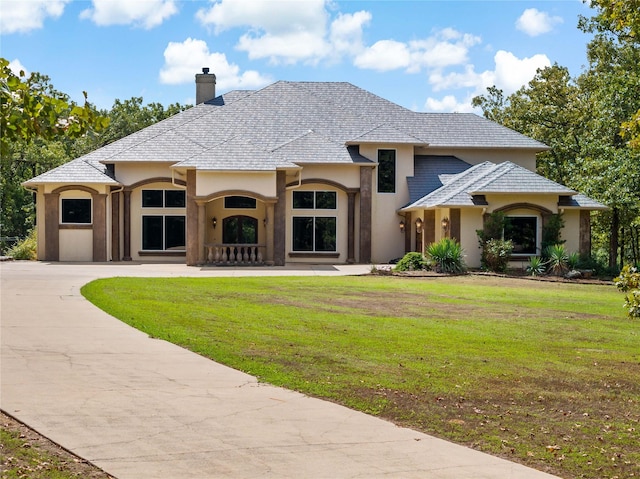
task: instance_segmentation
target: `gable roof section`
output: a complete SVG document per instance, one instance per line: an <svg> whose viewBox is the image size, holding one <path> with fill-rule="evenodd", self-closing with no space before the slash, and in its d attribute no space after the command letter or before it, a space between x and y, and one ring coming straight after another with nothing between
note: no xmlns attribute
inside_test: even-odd
<svg viewBox="0 0 640 479"><path fill-rule="evenodd" d="M496 194L554 194L568 196L576 195L575 191L541 176L509 161L497 165L490 162L485 162L475 165L456 175L449 177L445 183L439 188L406 206L403 210L418 208L451 207L474 206L473 195Z"/></svg>
<svg viewBox="0 0 640 479"><path fill-rule="evenodd" d="M409 202L412 203L440 188L454 176L470 168L471 165L454 156L418 155L414 157L414 177L407 177L409 193Z"/></svg>
<svg viewBox="0 0 640 479"><path fill-rule="evenodd" d="M107 173L105 165L82 158L71 161L35 177L23 183L24 186L33 186L46 183L63 183L92 184L119 185L120 183L110 177Z"/></svg>

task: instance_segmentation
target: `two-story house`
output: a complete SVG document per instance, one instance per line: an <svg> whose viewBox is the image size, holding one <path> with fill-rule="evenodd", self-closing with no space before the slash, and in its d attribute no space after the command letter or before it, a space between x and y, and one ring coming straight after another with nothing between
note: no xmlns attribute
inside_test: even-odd
<svg viewBox="0 0 640 479"><path fill-rule="evenodd" d="M590 211L606 207L570 189L535 174L536 154L547 149L546 145L473 114L413 112L346 82L277 82L257 91L232 91L216 97L215 76L206 69L196 76L196 106L29 180L24 185L37 193L38 259L49 261L182 261L189 265L243 263L285 264L299 262L332 263L384 263L445 237L454 237L464 246L468 266L479 266L481 254L476 233L489 213L501 210L511 218L511 238L517 244L513 254L519 259L540 253L542 226L549 215L562 212L565 224L562 236L569 251L590 252Z"/></svg>

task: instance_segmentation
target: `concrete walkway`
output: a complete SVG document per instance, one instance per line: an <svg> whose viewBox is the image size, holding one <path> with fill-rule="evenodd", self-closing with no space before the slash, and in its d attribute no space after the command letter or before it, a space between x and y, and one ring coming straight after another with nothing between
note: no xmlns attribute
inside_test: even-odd
<svg viewBox="0 0 640 479"><path fill-rule="evenodd" d="M460 446L330 403L276 387L259 384L253 377L218 364L166 342L152 339L97 309L81 297L79 287L94 278L116 276L188 276L313 275L359 274L369 272L369 266L305 266L297 268L189 268L182 265L96 264L53 264L30 262L0 262L1 285L1 409L118 478L299 478L544 479L552 476Z"/></svg>

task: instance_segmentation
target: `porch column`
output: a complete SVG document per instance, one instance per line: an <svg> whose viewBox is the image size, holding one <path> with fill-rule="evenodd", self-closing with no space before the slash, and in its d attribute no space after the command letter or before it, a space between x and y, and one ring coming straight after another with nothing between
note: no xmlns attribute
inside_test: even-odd
<svg viewBox="0 0 640 479"><path fill-rule="evenodd" d="M590 256L591 252L591 212L588 210L580 210L579 231L579 254L581 255Z"/></svg>
<svg viewBox="0 0 640 479"><path fill-rule="evenodd" d="M411 241L412 235L412 226L413 222L412 217L412 212L408 210L405 214L404 223L405 221L404 236L404 250L405 254L412 251Z"/></svg>
<svg viewBox="0 0 640 479"><path fill-rule="evenodd" d="M271 266L274 265L274 203L266 203L266 218L267 222L266 233L266 250L264 259L266 264Z"/></svg>
<svg viewBox="0 0 640 479"><path fill-rule="evenodd" d="M45 253L44 261L59 261L59 194L52 193L44 195L45 203Z"/></svg>
<svg viewBox="0 0 640 479"><path fill-rule="evenodd" d="M187 170L186 191L186 263L189 267L197 265L199 256L198 245L199 232L198 213L198 209L195 198L196 196L196 169Z"/></svg>
<svg viewBox="0 0 640 479"><path fill-rule="evenodd" d="M120 261L120 251L119 247L120 243L120 192L116 192L111 194L111 257L112 261Z"/></svg>
<svg viewBox="0 0 640 479"><path fill-rule="evenodd" d="M107 261L107 244L106 211L106 194L92 194L93 212L93 262L103 262Z"/></svg>
<svg viewBox="0 0 640 479"><path fill-rule="evenodd" d="M435 210L424 210L424 221L423 225L424 237L424 244L428 245L435 242L436 225Z"/></svg>
<svg viewBox="0 0 640 479"><path fill-rule="evenodd" d="M449 214L450 212L450 238L458 242L462 241L461 240L461 208L451 208Z"/></svg>
<svg viewBox="0 0 640 479"><path fill-rule="evenodd" d="M205 208L206 202L201 200L197 201L198 213L198 223L199 227L198 236L198 264L205 264L205 248L204 250L206 227Z"/></svg>
<svg viewBox="0 0 640 479"><path fill-rule="evenodd" d="M348 199L348 240L347 263L355 263L355 199L356 191L347 191Z"/></svg>
<svg viewBox="0 0 640 479"><path fill-rule="evenodd" d="M131 234L131 190L125 189L123 193L124 200L123 209L123 261L132 261L130 248Z"/></svg>
<svg viewBox="0 0 640 479"><path fill-rule="evenodd" d="M362 166L360 170L360 254L359 263L371 263L371 240L372 202L372 188L373 166Z"/></svg>
<svg viewBox="0 0 640 479"><path fill-rule="evenodd" d="M286 171L276 171L276 189L277 201L274 208L274 245L273 260L275 266L285 266L286 236Z"/></svg>

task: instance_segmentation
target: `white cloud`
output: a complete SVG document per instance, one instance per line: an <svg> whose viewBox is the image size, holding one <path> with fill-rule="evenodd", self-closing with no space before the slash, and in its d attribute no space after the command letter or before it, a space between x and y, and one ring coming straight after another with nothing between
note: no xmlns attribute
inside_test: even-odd
<svg viewBox="0 0 640 479"><path fill-rule="evenodd" d="M2 0L2 15L0 15L0 31L4 34L9 34L18 32L22 33L41 28L46 18L59 18L62 14L66 4L71 0Z"/></svg>
<svg viewBox="0 0 640 479"><path fill-rule="evenodd" d="M459 112L472 111L471 100L474 96L486 93L486 88L494 85L503 90L505 95L509 95L528 83L535 75L538 69L550 66L551 62L546 55L538 54L528 58L518 58L511 52L500 50L495 54L494 59L495 69L477 73L473 65L469 64L465 66L464 71L460 72L452 72L445 74L440 70L434 70L427 78L434 91L438 91L458 89L466 89L468 95L465 101L459 102L454 95L447 95L441 100L428 98L425 104L425 108L430 111L455 111Z"/></svg>
<svg viewBox="0 0 640 479"><path fill-rule="evenodd" d="M372 17L371 13L366 11L360 11L353 14L339 14L336 19L332 22L330 29L330 40L333 52L337 55L347 54L356 55L364 49L362 36L364 26L368 25L371 21Z"/></svg>
<svg viewBox="0 0 640 479"><path fill-rule="evenodd" d="M516 22L516 28L521 31L532 37L538 36L551 31L555 25L563 23L563 18L556 16L552 16L546 12L542 12L534 8L530 8L525 10Z"/></svg>
<svg viewBox="0 0 640 479"><path fill-rule="evenodd" d="M214 2L208 9L200 9L195 16L204 26L212 26L216 33L236 27L248 27L249 31L241 36L236 46L238 50L247 52L249 59L267 58L273 63L295 63L299 61L315 63L329 54L330 49L325 39L328 15L325 9L325 0L286 1L280 0L223 0Z"/></svg>
<svg viewBox="0 0 640 479"><path fill-rule="evenodd" d="M15 74L13 75L20 76L20 71L24 71L25 75L25 76L29 76L30 72L26 69L18 59L14 59L14 60L10 62L8 66L10 70Z"/></svg>
<svg viewBox="0 0 640 479"><path fill-rule="evenodd" d="M405 43L392 40L382 40L369 47L355 57L354 63L358 68L386 71L396 69L405 69L412 74L424 68L441 68L456 65L461 65L468 61L468 50L481 41L479 37L468 34L463 34L453 29L449 28L440 31L430 37L420 40L415 40Z"/></svg>
<svg viewBox="0 0 640 479"><path fill-rule="evenodd" d="M507 94L511 94L531 80L536 73L537 69L548 67L551 63L548 57L543 54L538 54L528 58L519 59L511 52L500 50L494 56L495 69L477 73L473 65L467 64L463 72L451 72L447 74L443 74L442 70L435 70L427 77L434 91L438 91L462 88L473 89L479 94L484 92L487 87L495 85Z"/></svg>
<svg viewBox="0 0 640 479"><path fill-rule="evenodd" d="M370 69L378 71L387 71L402 68L406 68L410 65L411 55L408 46L404 43L391 40L382 40L377 42L356 57L353 63L358 67L364 69Z"/></svg>
<svg viewBox="0 0 640 479"><path fill-rule="evenodd" d="M210 52L205 41L189 38L182 43L170 42L164 52L165 63L160 72L160 82L167 84L178 84L194 82L195 74L201 72L202 67L209 67L211 72L215 74L217 87L223 90L236 88L251 89L262 87L271 82L271 79L251 70L241 73L238 65L229 63L224 53Z"/></svg>
<svg viewBox="0 0 640 479"><path fill-rule="evenodd" d="M496 67L495 70L495 80L493 83L505 91L505 93L510 94L526 84L535 76L537 69L548 67L552 64L545 54L537 54L531 57L520 59L511 53L502 50L497 52L494 58Z"/></svg>
<svg viewBox="0 0 640 479"><path fill-rule="evenodd" d="M471 104L471 98L467 98L464 102L459 102L454 95L448 95L439 100L429 97L425 103L425 110L433 112L453 112L464 113L473 112L474 110Z"/></svg>
<svg viewBox="0 0 640 479"><path fill-rule="evenodd" d="M120 0L93 0L93 9L86 9L80 14L80 18L89 19L100 26L117 25L133 25L148 29L158 26L165 20L173 15L178 11L175 0L146 0L142 1Z"/></svg>
<svg viewBox="0 0 640 479"><path fill-rule="evenodd" d="M236 27L250 27L274 35L280 33L296 31L305 31L323 34L326 25L327 15L324 6L326 0L209 0L213 5L207 9L200 9L195 16L205 26L211 25L219 32Z"/></svg>

